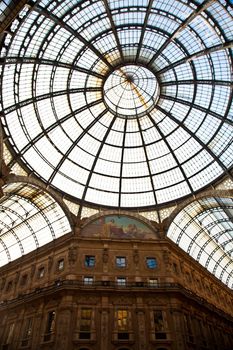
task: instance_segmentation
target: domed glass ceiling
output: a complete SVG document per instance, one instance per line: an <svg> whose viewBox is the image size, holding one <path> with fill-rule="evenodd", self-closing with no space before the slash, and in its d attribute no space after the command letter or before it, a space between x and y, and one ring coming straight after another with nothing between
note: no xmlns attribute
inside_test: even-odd
<svg viewBox="0 0 233 350"><path fill-rule="evenodd" d="M7 143L14 155L12 163L18 161L49 185L83 202L123 208L150 207L170 202L194 193L229 171L233 161L232 53L233 39L232 22L233 9L229 2L223 0L215 1L114 0L91 1L65 0L30 1L31 6L24 9L10 27L1 47L2 120Z"/></svg>

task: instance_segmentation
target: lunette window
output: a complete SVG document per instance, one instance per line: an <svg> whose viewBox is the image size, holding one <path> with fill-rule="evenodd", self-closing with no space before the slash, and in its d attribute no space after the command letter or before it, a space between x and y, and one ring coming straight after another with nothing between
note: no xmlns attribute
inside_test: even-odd
<svg viewBox="0 0 233 350"><path fill-rule="evenodd" d="M54 199L48 193L33 185L21 182L6 184L3 189L4 195L0 200L0 222L6 225L0 224L0 239L3 244L0 247L0 267L35 250L63 235L71 232L71 228L67 217L62 209ZM6 247L11 247L10 249Z"/></svg>

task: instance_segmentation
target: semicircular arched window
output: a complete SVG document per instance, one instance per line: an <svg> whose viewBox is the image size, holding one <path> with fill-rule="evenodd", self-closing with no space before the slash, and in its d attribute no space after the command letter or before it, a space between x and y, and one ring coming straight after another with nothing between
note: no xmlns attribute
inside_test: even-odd
<svg viewBox="0 0 233 350"><path fill-rule="evenodd" d="M219 198L212 197L201 199L193 202L180 211L171 224L168 231L168 237L173 241L209 271L229 287L233 289L233 203L233 199L229 198Z"/></svg>
<svg viewBox="0 0 233 350"><path fill-rule="evenodd" d="M64 212L60 206L49 194L38 188L32 185L23 183L8 184L4 188L4 195L0 200L0 267L30 252L71 231L69 222Z"/></svg>

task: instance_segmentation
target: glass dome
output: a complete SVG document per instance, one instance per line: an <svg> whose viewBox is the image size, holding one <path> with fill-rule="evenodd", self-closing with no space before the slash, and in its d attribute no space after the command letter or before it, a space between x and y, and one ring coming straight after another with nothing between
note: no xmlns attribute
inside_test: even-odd
<svg viewBox="0 0 233 350"><path fill-rule="evenodd" d="M48 185L83 203L122 208L149 208L171 202L195 193L230 171L233 159L232 54L233 39L232 24L233 8L229 1L189 1L135 0L107 1L35 0L19 14L7 32L1 46L1 75L2 93L1 110L6 143L14 156L11 165L18 161L29 173L34 173Z"/></svg>

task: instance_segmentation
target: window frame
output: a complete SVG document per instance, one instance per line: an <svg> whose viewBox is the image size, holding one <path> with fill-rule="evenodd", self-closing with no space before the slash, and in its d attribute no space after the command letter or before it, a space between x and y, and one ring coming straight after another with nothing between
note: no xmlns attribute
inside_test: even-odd
<svg viewBox="0 0 233 350"><path fill-rule="evenodd" d="M86 285L93 285L94 283L94 277L92 276L83 276L83 284Z"/></svg>
<svg viewBox="0 0 233 350"><path fill-rule="evenodd" d="M58 260L57 263L57 271L59 271L59 272L64 270L65 266L65 262L64 258L62 258Z"/></svg>
<svg viewBox="0 0 233 350"><path fill-rule="evenodd" d="M88 307L81 307L79 313L79 339L84 340L88 340L90 341L92 337L92 333L93 323L94 312L93 308L86 306ZM85 311L90 313L89 317L88 317L84 315ZM86 322L86 326L85 324Z"/></svg>
<svg viewBox="0 0 233 350"><path fill-rule="evenodd" d="M156 258L154 257L149 256L145 258L147 259L145 260L147 268L151 270L154 270L158 268L158 262Z"/></svg>
<svg viewBox="0 0 233 350"><path fill-rule="evenodd" d="M45 277L45 267L43 266L39 267L38 270L37 275L38 279L41 279Z"/></svg>
<svg viewBox="0 0 233 350"><path fill-rule="evenodd" d="M158 278L152 278L154 277L150 278L149 276L148 281L148 286L151 287L158 287L159 283Z"/></svg>
<svg viewBox="0 0 233 350"><path fill-rule="evenodd" d="M127 279L128 278L119 276L117 277L116 278L116 282L117 286L122 287L126 287L127 285Z"/></svg>
<svg viewBox="0 0 233 350"><path fill-rule="evenodd" d="M84 266L87 268L94 268L96 265L96 259L95 255L85 255L84 262Z"/></svg>
<svg viewBox="0 0 233 350"><path fill-rule="evenodd" d="M56 310L48 310L46 316L46 322L44 331L43 340L44 342L51 341L52 339L53 334L55 333L56 323L56 317L57 315Z"/></svg>
<svg viewBox="0 0 233 350"><path fill-rule="evenodd" d="M21 347L27 346L29 345L29 341L32 339L33 333L33 317L31 316L25 318L23 324L23 328L21 337L20 341Z"/></svg>
<svg viewBox="0 0 233 350"><path fill-rule="evenodd" d="M115 265L116 267L121 269L126 268L127 264L127 260L125 256L116 256L115 259Z"/></svg>
<svg viewBox="0 0 233 350"><path fill-rule="evenodd" d="M20 286L21 288L26 286L28 282L28 278L29 278L28 274L23 274L20 279Z"/></svg>

